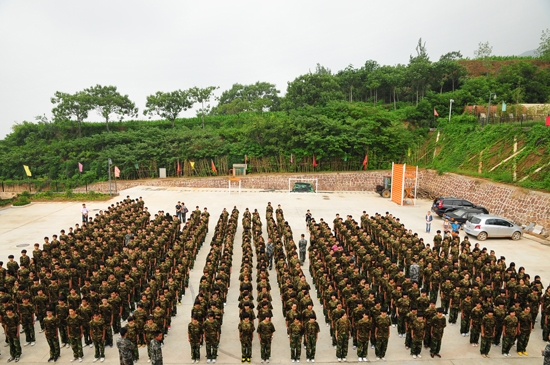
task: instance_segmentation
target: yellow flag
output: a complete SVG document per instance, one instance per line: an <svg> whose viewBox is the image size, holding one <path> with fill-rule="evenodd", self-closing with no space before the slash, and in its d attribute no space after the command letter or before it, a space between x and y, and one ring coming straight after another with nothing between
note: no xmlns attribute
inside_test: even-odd
<svg viewBox="0 0 550 365"><path fill-rule="evenodd" d="M28 177L32 176L32 174L28 166L26 165L24 165L24 168L27 176L30 176Z"/></svg>
<svg viewBox="0 0 550 365"><path fill-rule="evenodd" d="M194 161L190 161L191 168L194 169L195 162Z"/></svg>

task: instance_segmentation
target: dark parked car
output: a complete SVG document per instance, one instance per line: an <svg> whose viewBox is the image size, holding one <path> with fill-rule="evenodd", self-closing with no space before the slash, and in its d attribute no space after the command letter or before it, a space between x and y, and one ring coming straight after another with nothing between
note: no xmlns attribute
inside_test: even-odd
<svg viewBox="0 0 550 365"><path fill-rule="evenodd" d="M431 210L441 218L445 213L450 212L459 208L483 208L477 206L471 202L465 199L453 197L439 197L434 200Z"/></svg>
<svg viewBox="0 0 550 365"><path fill-rule="evenodd" d="M311 183L303 182L295 182L293 186L292 192L314 192L314 189Z"/></svg>
<svg viewBox="0 0 550 365"><path fill-rule="evenodd" d="M489 214L488 209L481 207L477 207L475 208L458 208L454 210L444 213L443 218L451 220L453 219L462 225L471 217L478 214Z"/></svg>

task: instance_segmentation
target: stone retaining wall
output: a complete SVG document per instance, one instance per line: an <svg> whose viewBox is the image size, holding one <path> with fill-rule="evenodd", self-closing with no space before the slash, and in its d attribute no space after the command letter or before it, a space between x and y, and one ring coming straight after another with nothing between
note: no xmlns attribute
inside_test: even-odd
<svg viewBox="0 0 550 365"><path fill-rule="evenodd" d="M528 224L532 222L544 227L546 233L550 232L550 194L525 189L513 186L491 182L486 180L447 173L440 175L435 171L429 170L420 170L419 187L428 192L433 196L455 196L467 199L478 205L485 206L490 212L513 220L519 224ZM242 189L288 190L288 178L318 178L318 191L374 191L376 186L382 183L382 177L390 175L391 171L367 171L360 172L323 173L311 174L274 174L252 175L242 177L241 183ZM218 177L201 177L122 181L117 181L117 187L118 191L141 185L174 187L227 189L228 185L228 176ZM109 182L102 182L88 185L88 191L109 192ZM74 192L84 192L86 187L78 187ZM238 184L234 182L232 186Z"/></svg>

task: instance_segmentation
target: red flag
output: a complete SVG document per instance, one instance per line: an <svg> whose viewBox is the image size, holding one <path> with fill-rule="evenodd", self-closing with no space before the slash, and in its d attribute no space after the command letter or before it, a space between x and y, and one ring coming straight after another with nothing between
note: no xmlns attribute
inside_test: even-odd
<svg viewBox="0 0 550 365"><path fill-rule="evenodd" d="M181 166L179 161L178 159L177 166L177 174L179 175L181 171Z"/></svg>
<svg viewBox="0 0 550 365"><path fill-rule="evenodd" d="M365 170L367 169L368 161L368 153L367 153L363 161L363 165Z"/></svg>
<svg viewBox="0 0 550 365"><path fill-rule="evenodd" d="M315 155L313 155L313 166L314 168L317 167L318 164L317 163Z"/></svg>
<svg viewBox="0 0 550 365"><path fill-rule="evenodd" d="M290 163L293 163L293 154L291 154L290 159Z"/></svg>
<svg viewBox="0 0 550 365"><path fill-rule="evenodd" d="M78 163L79 171L81 174L83 171L83 166L80 162Z"/></svg>
<svg viewBox="0 0 550 365"><path fill-rule="evenodd" d="M211 167L213 172L217 174L217 170L214 163L212 159L211 160Z"/></svg>
<svg viewBox="0 0 550 365"><path fill-rule="evenodd" d="M116 166L114 166L114 175L116 178L120 177L120 171L118 167Z"/></svg>
<svg viewBox="0 0 550 365"><path fill-rule="evenodd" d="M439 117L439 115L435 108L434 109L434 115L435 117Z"/></svg>

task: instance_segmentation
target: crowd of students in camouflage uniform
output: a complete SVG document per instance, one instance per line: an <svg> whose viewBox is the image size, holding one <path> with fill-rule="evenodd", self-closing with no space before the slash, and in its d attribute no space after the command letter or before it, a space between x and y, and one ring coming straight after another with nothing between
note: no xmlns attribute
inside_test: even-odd
<svg viewBox="0 0 550 365"><path fill-rule="evenodd" d="M120 351L131 351L135 363L139 357L138 347L149 346L156 332L160 330L167 335L173 317L188 284L188 275L207 232L209 212L195 209L182 229L180 219L160 211L152 217L141 198L133 200L128 197L97 214L93 219L66 232L62 230L59 236L45 237L42 246L35 244L31 257L27 256L24 249L18 263L11 254L6 268L0 267L0 314L10 352L9 361L19 361L22 353L20 342L20 324L26 337L24 346L35 344L34 319L38 321L50 348L49 362L56 362L61 354L60 348L71 346L74 361L81 361L84 356L83 346L95 347L94 362L105 360L105 346L113 346L113 333L120 333L122 321L126 321L125 336L134 346L128 346Z"/></svg>
<svg viewBox="0 0 550 365"><path fill-rule="evenodd" d="M390 214L369 216L364 212L359 225L350 215L344 219L336 215L332 227L321 219L318 224L311 216L305 217L311 234L309 251L310 269L325 316L325 321L330 328L339 361L346 361L348 335L352 336L354 348L358 351L359 361L368 361L367 354L369 340L377 358L384 360L391 327L397 327L398 336L405 339L404 344L414 359L421 356L422 347L429 348L431 357L440 357L441 342L449 313L449 325L455 325L460 314L460 333L465 337L469 336L471 346L477 346L481 335L480 354L488 358L491 345L499 346L502 339L502 356L509 356L512 345L516 342L518 356L528 356L526 349L537 316L540 311L543 341L549 341L550 287L545 290L538 275L532 280L522 267L516 269L514 262L507 266L504 257L497 258L494 251L489 252L477 244L472 248L467 236L462 240L446 231L444 236L438 231L431 244L427 244ZM438 298L441 306L436 308Z"/></svg>
<svg viewBox="0 0 550 365"><path fill-rule="evenodd" d="M230 215L224 208L217 222L203 271L203 275L200 279L198 290L191 313L191 321L188 325L188 338L191 348L191 363L200 362L200 348L205 342L207 363L216 362L223 320L224 308L229 287L232 262L234 238L238 222L238 211L235 207Z"/></svg>

